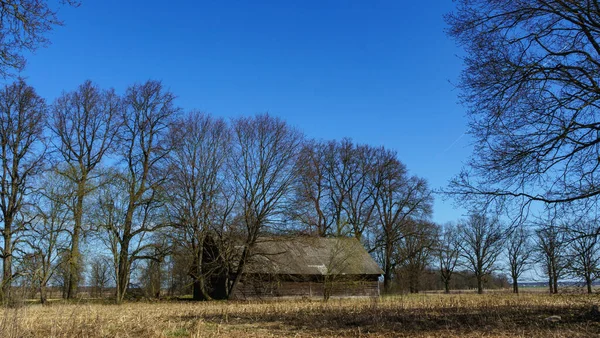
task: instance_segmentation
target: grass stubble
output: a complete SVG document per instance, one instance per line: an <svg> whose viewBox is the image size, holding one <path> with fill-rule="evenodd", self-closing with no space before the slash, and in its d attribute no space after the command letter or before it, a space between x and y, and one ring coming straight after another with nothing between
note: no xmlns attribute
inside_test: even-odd
<svg viewBox="0 0 600 338"><path fill-rule="evenodd" d="M491 293L483 295L467 294L443 295L418 295L398 296L375 299L333 299L328 302L301 299L237 302L187 302L183 301L135 302L118 305L91 303L69 303L55 302L48 306L34 305L2 309L0 321L0 337L221 337L338 337L342 336L367 337L600 337L600 317L590 309L600 303L600 295L560 295L526 294L517 295ZM547 320L552 316L560 316L560 320Z"/></svg>

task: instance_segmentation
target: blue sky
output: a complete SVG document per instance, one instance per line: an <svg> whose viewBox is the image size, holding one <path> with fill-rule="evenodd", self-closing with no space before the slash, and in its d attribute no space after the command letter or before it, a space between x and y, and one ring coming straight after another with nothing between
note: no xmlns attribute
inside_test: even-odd
<svg viewBox="0 0 600 338"><path fill-rule="evenodd" d="M122 92L128 85L150 79L159 79L177 95L179 105L186 109L197 109L219 116L230 117L266 112L281 117L304 132L309 138L334 139L349 137L358 142L395 149L413 174L427 178L432 188L443 188L467 159L471 150L463 107L459 106L455 86L462 64L458 56L462 51L444 33L445 24L442 16L453 9L453 1L341 1L201 1L146 1L84 0L79 8L61 8L59 14L66 24L49 35L52 44L29 56L27 68L22 74L50 102L64 90L73 90L86 79ZM454 208L453 203L436 197L433 220L441 223L459 219L465 211Z"/></svg>

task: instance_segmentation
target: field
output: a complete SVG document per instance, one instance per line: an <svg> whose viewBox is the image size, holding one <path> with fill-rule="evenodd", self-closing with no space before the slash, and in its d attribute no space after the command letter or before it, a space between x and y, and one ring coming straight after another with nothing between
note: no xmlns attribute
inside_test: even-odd
<svg viewBox="0 0 600 338"><path fill-rule="evenodd" d="M527 294L517 295L502 293L490 293L485 295L467 294L443 295L434 294L387 297L379 299L334 299L326 303L318 300L292 300L241 302L211 302L197 303L184 301L127 303L121 306L89 303L67 304L56 302L48 306L31 305L5 309L0 320L0 337L257 337L285 336L294 337L324 337L343 336L366 337L516 337L585 337L600 336L600 313L592 309L594 304L600 304L600 296Z"/></svg>

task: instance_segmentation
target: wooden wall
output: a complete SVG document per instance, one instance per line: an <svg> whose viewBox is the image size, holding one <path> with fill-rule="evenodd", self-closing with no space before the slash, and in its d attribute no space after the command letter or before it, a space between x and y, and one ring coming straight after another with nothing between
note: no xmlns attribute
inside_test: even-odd
<svg viewBox="0 0 600 338"><path fill-rule="evenodd" d="M280 297L298 297L323 298L324 294L325 282L321 281L294 281L275 279L270 280L258 279L249 279L247 278L239 283L233 295L233 299L256 299ZM377 280L372 278L359 278L355 280L332 281L327 284L331 292L331 297L350 297L354 296L369 297L379 297L379 284Z"/></svg>

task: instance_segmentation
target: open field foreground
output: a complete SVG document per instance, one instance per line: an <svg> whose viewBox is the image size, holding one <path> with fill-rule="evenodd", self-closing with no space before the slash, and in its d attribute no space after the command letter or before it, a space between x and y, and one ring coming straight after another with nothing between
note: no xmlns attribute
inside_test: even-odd
<svg viewBox="0 0 600 338"><path fill-rule="evenodd" d="M0 330L0 337L260 337L277 336L310 337L334 336L389 337L429 337L433 336L460 337L524 336L529 337L585 337L600 336L600 319L597 312L592 311L592 305L600 303L600 296L558 295L554 296L534 294L521 295L493 294L482 295L463 294L459 295L423 295L385 298L377 300L359 299L332 300L327 303L315 300L300 300L253 302L206 302L202 303L182 302L128 303L121 306L97 304L54 304L45 307L34 305L4 310Z"/></svg>

